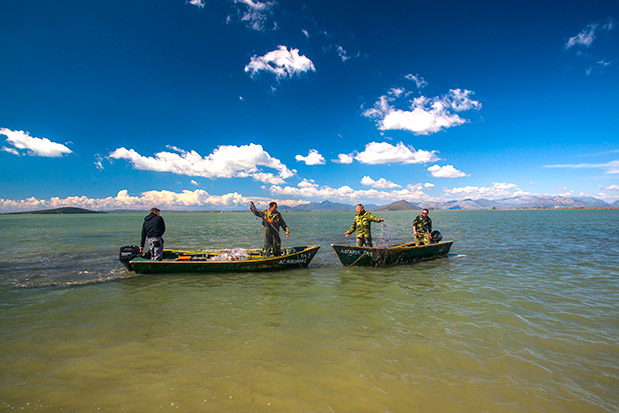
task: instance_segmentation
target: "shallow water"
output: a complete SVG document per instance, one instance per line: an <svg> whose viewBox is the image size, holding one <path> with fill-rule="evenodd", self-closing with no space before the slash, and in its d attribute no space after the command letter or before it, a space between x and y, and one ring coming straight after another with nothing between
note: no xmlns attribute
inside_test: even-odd
<svg viewBox="0 0 619 413"><path fill-rule="evenodd" d="M293 233L284 245L322 244L310 268L279 273L133 276L117 263L118 246L139 242L142 214L39 216L0 216L3 256L0 260L0 409L138 411L170 409L189 410L328 411L617 411L619 400L619 259L619 210L539 211L430 211L435 227L455 243L449 257L414 265L379 269L342 269L329 244L353 242L343 237L354 214L341 212L283 213ZM163 213L168 229L165 246L191 249L211 247L257 247L261 241L258 221L248 214ZM375 242L399 243L410 240L411 212L382 213L388 226L374 225Z"/></svg>

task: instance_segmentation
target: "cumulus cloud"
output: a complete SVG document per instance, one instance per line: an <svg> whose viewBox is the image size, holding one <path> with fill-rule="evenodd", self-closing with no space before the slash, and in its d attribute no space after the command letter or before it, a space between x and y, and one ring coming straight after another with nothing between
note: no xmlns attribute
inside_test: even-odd
<svg viewBox="0 0 619 413"><path fill-rule="evenodd" d="M339 154L338 157L338 159L333 161L333 162L343 164L351 164L354 160L354 156L349 154Z"/></svg>
<svg viewBox="0 0 619 413"><path fill-rule="evenodd" d="M203 157L195 151L184 151L173 147L178 153L166 152L159 152L153 157L142 156L133 149L119 148L109 154L110 159L124 159L130 162L136 169L171 173L196 177L217 178L250 177L258 181L273 184L280 184L295 174L297 170L290 170L279 160L270 156L261 145L250 144L241 146L229 146L223 145L214 150L210 155ZM277 171L277 175L270 172L264 172L260 167L272 169Z"/></svg>
<svg viewBox="0 0 619 413"><path fill-rule="evenodd" d="M423 184L409 185L406 188L387 191L375 189L361 190L356 190L346 185L335 188L327 186L320 186L312 181L304 180L296 186L286 186L272 185L269 190L273 195L282 196L303 198L326 199L331 199L355 203L361 201L392 202L403 199L417 199L422 200L429 199L429 196L423 192Z"/></svg>
<svg viewBox="0 0 619 413"><path fill-rule="evenodd" d="M619 160L614 160L616 161L612 161L604 163L591 163L569 164L565 164L545 165L545 167L550 168L571 168L575 169L582 168L597 168L605 170L605 174L619 174Z"/></svg>
<svg viewBox="0 0 619 413"><path fill-rule="evenodd" d="M314 149L310 149L309 153L307 156L297 155L295 157L296 160L300 162L304 162L308 165L321 165L326 163L325 159L318 151Z"/></svg>
<svg viewBox="0 0 619 413"><path fill-rule="evenodd" d="M409 110L396 109L393 103L400 97L407 97L411 95L401 88L393 88L387 94L380 97L373 107L364 111L363 115L376 121L380 130L406 130L418 135L427 135L465 123L467 122L455 112L461 112L473 109L477 110L481 109L481 103L471 97L475 93L469 90L453 89L443 96L430 98L424 96L420 96L408 101Z"/></svg>
<svg viewBox="0 0 619 413"><path fill-rule="evenodd" d="M73 152L65 145L53 142L46 138L41 138L33 137L27 132L19 130L12 130L5 128L0 128L0 135L3 135L7 137L6 142L13 147L3 147L2 150L12 154L22 156L20 155L26 154L31 156L52 157L61 157L65 154L69 154Z"/></svg>
<svg viewBox="0 0 619 413"><path fill-rule="evenodd" d="M452 165L438 166L440 165L433 165L427 169L434 177L443 178L455 178L467 176L464 172L458 170Z"/></svg>
<svg viewBox="0 0 619 413"><path fill-rule="evenodd" d="M492 186L484 187L470 186L451 188L445 188L444 191L447 195L458 198L484 198L493 199L524 194L518 187L516 184L508 183L493 183Z"/></svg>
<svg viewBox="0 0 619 413"><path fill-rule="evenodd" d="M611 191L618 191L619 193L619 185L611 185L609 186L604 189Z"/></svg>
<svg viewBox="0 0 619 413"><path fill-rule="evenodd" d="M395 163L412 164L433 162L439 160L434 151L416 150L411 146L407 146L400 142L395 145L385 142L380 143L376 142L371 142L365 146L364 151L357 154L354 159L361 163L368 164L378 164Z"/></svg>
<svg viewBox="0 0 619 413"><path fill-rule="evenodd" d="M289 50L285 45L280 45L277 49L269 52L262 56L255 55L250 59L250 63L246 65L244 70L249 73L252 77L262 71L274 74L277 79L296 76L309 71L316 71L313 62L304 55L300 55L298 49L292 48Z"/></svg>
<svg viewBox="0 0 619 413"><path fill-rule="evenodd" d="M367 186L371 186L375 188L387 189L392 188L399 188L402 186L386 180L385 178L380 178L380 179L376 181L369 176L365 176L361 179L360 183L363 185Z"/></svg>
<svg viewBox="0 0 619 413"><path fill-rule="evenodd" d="M99 198L91 198L84 196L70 196L65 198L53 197L49 199L39 199L32 197L21 200L0 199L0 211L9 212L65 207L77 207L95 210L111 210L120 209L147 210L154 206L165 209L209 208L216 208L227 209L241 207L245 208L249 201L253 200L257 204L270 202L274 199L259 197L248 198L236 192L219 195L213 195L202 189L196 189L192 191L185 190L178 192L163 190L146 191L138 195L130 195L127 190L121 190L114 196ZM275 199L278 205L282 203L293 206L306 203L307 201Z"/></svg>

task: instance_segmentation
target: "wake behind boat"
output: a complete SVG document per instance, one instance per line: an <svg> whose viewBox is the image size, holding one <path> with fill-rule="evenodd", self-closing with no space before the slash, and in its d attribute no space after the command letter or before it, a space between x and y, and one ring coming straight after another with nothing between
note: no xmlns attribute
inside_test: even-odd
<svg viewBox="0 0 619 413"><path fill-rule="evenodd" d="M454 241L447 241L427 245L415 246L414 242L398 245L391 247L360 247L347 245L331 244L337 255L340 261L344 267L363 266L375 267L408 264L447 256L447 255Z"/></svg>
<svg viewBox="0 0 619 413"><path fill-rule="evenodd" d="M296 247L282 248L282 255L266 257L261 249L213 249L201 251L186 251L165 249L161 261L150 260L148 255L144 256L139 254L139 249L135 246L122 247L120 250L119 259L130 271L134 271L138 274L187 273L216 273L266 271L274 271L307 267L319 249L320 245L309 245Z"/></svg>

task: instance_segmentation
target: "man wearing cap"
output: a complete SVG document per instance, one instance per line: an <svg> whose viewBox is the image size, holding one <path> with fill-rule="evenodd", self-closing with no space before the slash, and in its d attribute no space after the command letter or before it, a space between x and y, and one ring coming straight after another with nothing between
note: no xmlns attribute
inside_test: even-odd
<svg viewBox="0 0 619 413"><path fill-rule="evenodd" d="M149 247L152 261L153 260L161 261L163 257L163 249L164 241L162 237L165 232L165 224L164 220L160 215L160 210L154 207L150 209L150 214L145 217L143 225L141 237L140 252L142 252L145 244L146 239L148 239Z"/></svg>

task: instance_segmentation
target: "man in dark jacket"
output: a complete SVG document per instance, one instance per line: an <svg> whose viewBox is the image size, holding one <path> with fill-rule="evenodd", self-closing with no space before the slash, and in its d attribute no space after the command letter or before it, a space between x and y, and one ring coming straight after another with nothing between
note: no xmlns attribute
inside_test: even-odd
<svg viewBox="0 0 619 413"><path fill-rule="evenodd" d="M286 237L290 237L290 231L283 218L277 210L277 203L272 201L269 205L269 209L262 211L258 211L253 202L250 200L250 210L255 215L261 218L264 232L264 250L267 255L277 256L281 255L281 239L279 233L280 228L284 228L286 233Z"/></svg>
<svg viewBox="0 0 619 413"><path fill-rule="evenodd" d="M165 232L165 224L164 220L160 215L160 210L157 208L152 208L149 215L146 216L144 220L141 237L140 252L142 252L145 244L146 239L148 239L149 246L152 260L160 261L163 257L163 247L164 241L162 237Z"/></svg>

